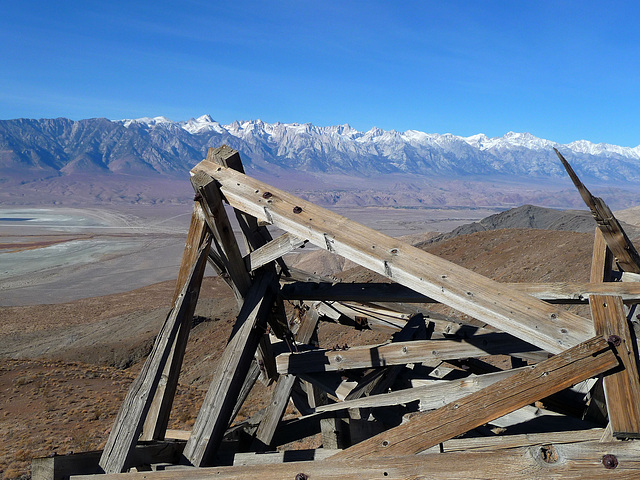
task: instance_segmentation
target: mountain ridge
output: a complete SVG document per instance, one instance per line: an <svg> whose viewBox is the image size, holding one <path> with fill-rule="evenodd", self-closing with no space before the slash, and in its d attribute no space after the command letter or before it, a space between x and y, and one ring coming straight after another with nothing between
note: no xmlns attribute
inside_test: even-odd
<svg viewBox="0 0 640 480"><path fill-rule="evenodd" d="M564 145L525 133L509 132L502 137L490 138L483 134L462 137L451 134L433 134L411 130L401 132L374 127L362 133L347 124L323 127L307 123L267 123L260 120L236 121L224 126L207 115L175 123L165 117L116 120L101 118L74 121L66 118L0 120L0 168L5 178L17 170L38 172L54 176L76 173L107 173L182 175L205 156L208 149L225 143L240 151L247 168L273 173L295 170L305 172L334 173L362 176L395 173L444 178L505 177L528 179L564 179L566 176L551 147L558 147L584 179L604 183L640 183L640 146L631 148L581 140Z"/></svg>

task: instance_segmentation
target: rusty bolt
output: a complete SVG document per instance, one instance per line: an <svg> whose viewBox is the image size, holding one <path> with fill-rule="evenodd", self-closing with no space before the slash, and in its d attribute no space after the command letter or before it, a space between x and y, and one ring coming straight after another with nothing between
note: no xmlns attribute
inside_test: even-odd
<svg viewBox="0 0 640 480"><path fill-rule="evenodd" d="M302 212L302 208L298 206L296 206L293 208L293 212L294 214L298 214Z"/></svg>
<svg viewBox="0 0 640 480"><path fill-rule="evenodd" d="M602 461L603 466L607 469L615 469L618 465L618 460L616 456L612 454L607 454L603 456Z"/></svg>
<svg viewBox="0 0 640 480"><path fill-rule="evenodd" d="M264 192L262 196L264 199L268 199L272 197L272 194L271 193L267 191L268 192Z"/></svg>
<svg viewBox="0 0 640 480"><path fill-rule="evenodd" d="M200 192L196 193L194 197L194 201L198 201L202 200L202 196Z"/></svg>
<svg viewBox="0 0 640 480"><path fill-rule="evenodd" d="M607 339L607 341L617 347L621 345L622 341L622 339L617 335L610 335Z"/></svg>
<svg viewBox="0 0 640 480"><path fill-rule="evenodd" d="M299 473L295 476L295 480L308 480L309 476L304 473Z"/></svg>

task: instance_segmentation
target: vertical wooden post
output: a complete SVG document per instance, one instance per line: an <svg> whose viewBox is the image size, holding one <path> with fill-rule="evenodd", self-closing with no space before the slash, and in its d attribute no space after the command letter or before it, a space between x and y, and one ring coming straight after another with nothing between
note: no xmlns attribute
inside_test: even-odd
<svg viewBox="0 0 640 480"><path fill-rule="evenodd" d="M594 283L598 283L611 281L612 269L614 259L611 251L607 245L604 236L599 228L595 228L595 232L594 243L590 276L590 282Z"/></svg>
<svg viewBox="0 0 640 480"><path fill-rule="evenodd" d="M618 355L624 367L621 371L611 374L604 378L604 389L609 420L613 436L617 438L640 438L640 381L634 348L622 299L618 296L592 295L589 300L592 314L597 334L602 335L609 339L616 347Z"/></svg>
<svg viewBox="0 0 640 480"><path fill-rule="evenodd" d="M270 314L278 287L277 278L273 272L262 272L258 273L246 296L231 338L220 360L210 387L205 398L184 451L184 458L194 466L206 466L218 448L229 423L238 395L249 370L261 336L264 332L268 315Z"/></svg>

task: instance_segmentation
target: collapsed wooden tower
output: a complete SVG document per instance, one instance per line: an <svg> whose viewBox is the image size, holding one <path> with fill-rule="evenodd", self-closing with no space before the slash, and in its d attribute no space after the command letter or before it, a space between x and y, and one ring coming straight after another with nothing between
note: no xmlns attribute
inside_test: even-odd
<svg viewBox="0 0 640 480"><path fill-rule="evenodd" d="M636 478L640 473L640 443L626 440L640 438L640 386L636 337L630 320L640 299L640 257L606 204L589 193L559 152L560 158L597 222L590 284L502 284L368 228L245 175L238 152L225 146L212 150L192 171L191 181L197 194L171 311L138 378L133 383L112 428L104 451L89 457L74 456L35 460L33 478L119 478L125 471L128 478L239 478L259 474L265 478L494 478L508 474L514 478L601 478ZM164 440L197 299L207 260L232 289L239 305L238 318L187 442ZM529 406L560 392L548 402L563 410L607 417L608 427L521 435L496 435L456 439L463 434L517 411L528 420L543 408ZM287 267L281 257L308 242L350 260L390 279L394 283L342 284L306 276ZM382 329L394 334L387 344L325 350L314 347L320 320L339 322L358 328ZM443 363L496 354L511 356L513 368L454 379ZM248 421L229 428L259 376L276 381L270 407ZM255 454L321 431L324 448L308 451ZM440 302L483 323L483 327L428 314L420 304ZM232 205L248 253L243 257L222 202ZM565 303L589 303L592 319L583 318L557 305ZM303 416L283 422L283 413L291 397ZM413 389L398 380L407 365L414 367ZM283 299L298 302L294 314L288 318ZM274 240L265 225L271 225L285 232ZM582 382L582 389L567 390Z"/></svg>

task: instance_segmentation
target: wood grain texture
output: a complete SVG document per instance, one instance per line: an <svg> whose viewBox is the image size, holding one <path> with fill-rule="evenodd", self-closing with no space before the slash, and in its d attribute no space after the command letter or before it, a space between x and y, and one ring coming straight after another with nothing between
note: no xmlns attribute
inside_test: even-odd
<svg viewBox="0 0 640 480"><path fill-rule="evenodd" d="M376 455L400 455L410 453L417 453L493 420L524 406L598 374L611 369L618 365L618 360L606 341L600 337L595 337L585 342L549 359L527 368L523 371L434 411L416 415L407 423L391 429L351 447L336 455L336 458L347 459L370 458Z"/></svg>
<svg viewBox="0 0 640 480"><path fill-rule="evenodd" d="M204 172L217 180L225 197L233 206L299 237L306 238L315 245L338 254L410 288L552 353L558 353L593 336L593 326L591 321L548 304L459 266L356 223L249 177L205 160L193 168L192 173ZM268 190L272 195L266 199L261 195Z"/></svg>
<svg viewBox="0 0 640 480"><path fill-rule="evenodd" d="M311 480L408 480L493 480L505 478L516 480L637 480L640 469L640 444L633 442L601 443L593 442L565 444L550 444L508 449L491 452L476 452L466 453L460 452L419 455L384 456L355 460L338 460L333 456L319 461L282 463L266 465L239 466L132 473L127 475L127 480L245 480L249 478L258 478L262 480L293 480L301 473ZM109 475L75 477L75 480L122 480L123 476ZM605 455L615 455L618 464L615 469L606 469L602 462Z"/></svg>
<svg viewBox="0 0 640 480"><path fill-rule="evenodd" d="M604 387L608 414L613 435L617 438L640 438L640 378L638 374L637 360L633 341L626 316L624 306L621 299L615 296L591 296L590 305L596 331L605 337L615 336L619 338L621 342L616 348L619 357L624 367L622 371L604 377Z"/></svg>
<svg viewBox="0 0 640 480"><path fill-rule="evenodd" d="M453 340L445 339L405 341L373 346L357 346L344 350L314 350L296 353L284 353L276 357L276 366L279 374L345 370L363 368L382 367L394 365L405 365L409 363L420 363L431 360L448 360L502 354L519 354L537 351L536 347L501 332L474 336L468 339Z"/></svg>
<svg viewBox="0 0 640 480"><path fill-rule="evenodd" d="M265 330L267 319L271 312L278 286L277 278L273 272L267 271L258 274L246 296L231 337L220 360L212 381L196 420L190 437L185 447L184 456L193 466L205 466L219 446L223 436L230 423L231 415L239 393L249 370L260 339Z"/></svg>
<svg viewBox="0 0 640 480"><path fill-rule="evenodd" d="M436 303L433 299L428 297L400 284L369 283L299 282L293 282L283 285L281 290L283 298L290 300L353 302L367 303L374 302L428 303ZM591 294L620 295L625 303L640 303L640 284L613 282L603 283L601 279L588 283L563 282L545 283L511 283L503 284L510 288L548 302L562 304L586 304ZM602 274L594 278L602 278Z"/></svg>

